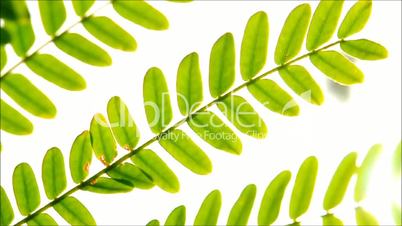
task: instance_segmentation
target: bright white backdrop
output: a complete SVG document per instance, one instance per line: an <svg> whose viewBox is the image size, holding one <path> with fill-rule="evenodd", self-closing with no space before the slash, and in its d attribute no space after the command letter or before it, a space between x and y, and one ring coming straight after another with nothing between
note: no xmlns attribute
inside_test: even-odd
<svg viewBox="0 0 402 226"><path fill-rule="evenodd" d="M163 222L170 210L179 205L186 204L188 212L187 223L191 223L204 197L213 189L220 189L223 194L223 204L219 224L225 224L231 207L244 187L251 182L258 186L257 207L269 181L282 170L289 169L293 174L292 186L298 167L305 158L311 155L317 156L320 164L315 194L309 212L300 219L305 224L316 225L321 223L322 199L330 179L340 160L351 151L359 152L359 163L371 144L380 143L384 144L384 153L371 185L369 198L362 205L377 215L382 224L392 224L390 202L400 200L401 187L389 177L390 156L401 136L401 1L375 1L372 15L364 31L351 38L368 38L379 42L389 49L389 58L382 61L367 62L357 61L357 65L366 73L365 84L352 87L348 101L341 101L327 91L325 77L306 60L302 62L322 85L326 94L326 101L322 107L311 106L296 96L302 110L300 117L287 118L268 111L244 91L238 92L251 102L267 123L269 132L267 139L257 140L239 134L243 142L243 153L240 157L230 155L206 145L186 127L182 126L206 152L214 163L214 169L210 176L198 176L191 173L176 162L160 147L155 144L150 146L174 169L181 181L181 191L177 194L166 193L155 187L152 191L135 190L131 193L107 196L81 192L75 194L90 210L100 225L143 224L156 217ZM35 125L35 131L31 136L17 137L2 132L1 137L3 148L1 155L1 185L5 188L17 210L12 193L11 178L14 167L24 161L32 165L41 186L40 176L41 162L46 151L53 146L61 148L67 160L72 142L78 134L89 127L89 123L94 113L106 113L106 103L111 96L118 95L126 102L141 131L141 142L145 141L153 136L146 123L142 100L142 79L149 66L156 66L162 69L166 75L170 91L174 94L177 66L183 57L194 50L199 53L204 82L206 101L210 100L207 87L209 54L212 44L226 31L234 34L238 54L244 27L249 17L256 11L263 10L268 13L270 25L269 57L264 72L274 67L273 56L275 45L283 23L291 9L300 3L293 1L199 1L187 4L150 2L169 18L171 29L161 32L146 30L118 17L109 6L98 14L112 16L123 27L133 34L139 44L135 53L126 53L111 49L92 39L109 51L113 59L113 66L105 68L91 67L69 57L50 44L43 52L54 53L82 74L87 81L88 87L84 92L67 92L48 83L32 73L24 65L15 70L24 74L47 93L57 106L58 114L55 120L44 120L29 116ZM354 224L353 189L349 189L344 201L334 212L347 224ZM34 28L37 33L36 47L48 39L41 25L36 2L29 1ZM287 210L291 191L288 187L278 224L290 223ZM73 13L71 5L68 1L66 5L70 16L65 24L66 28L78 19ZM91 168L91 173L97 172L102 166L95 159ZM254 208L249 224L255 224L258 211ZM344 6L343 17L354 1L347 1ZM174 107L174 122L181 119L178 109ZM9 66L19 59L9 54ZM82 27L78 26L72 31L87 34ZM65 223L52 209L51 214L61 223ZM272 74L272 78L282 84L277 74ZM42 189L42 206L47 202ZM318 2L310 2L314 10ZM172 98L172 106L176 106L176 98ZM236 84L240 83L240 74ZM213 106L214 111L221 115ZM126 153L120 149L120 154ZM12 52L8 46L8 53Z"/></svg>

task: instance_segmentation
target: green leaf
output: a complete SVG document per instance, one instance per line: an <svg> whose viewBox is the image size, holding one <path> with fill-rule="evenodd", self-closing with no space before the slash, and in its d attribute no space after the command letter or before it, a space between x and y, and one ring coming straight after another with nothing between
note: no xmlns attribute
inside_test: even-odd
<svg viewBox="0 0 402 226"><path fill-rule="evenodd" d="M95 2L95 0L74 0L70 2L72 2L75 13L79 16L84 16L86 13L92 6Z"/></svg>
<svg viewBox="0 0 402 226"><path fill-rule="evenodd" d="M227 91L233 84L235 80L235 47L233 35L230 33L225 33L215 42L211 50L210 56L209 69L209 88L211 96L215 98L221 95Z"/></svg>
<svg viewBox="0 0 402 226"><path fill-rule="evenodd" d="M269 30L268 17L266 13L262 11L260 11L251 16L246 26L241 46L240 61L240 69L243 80L248 80L255 76L263 67L265 65L267 56Z"/></svg>
<svg viewBox="0 0 402 226"><path fill-rule="evenodd" d="M371 226L375 226L379 225L378 221L376 219L372 214L365 210L361 207L357 207L355 210L356 218L356 222L358 226L365 226L369 225Z"/></svg>
<svg viewBox="0 0 402 226"><path fill-rule="evenodd" d="M357 168L356 166L357 152L352 152L345 157L341 162L338 167L333 176L326 192L323 203L323 208L327 211L337 206L342 200L345 194L349 184L351 178L355 173Z"/></svg>
<svg viewBox="0 0 402 226"><path fill-rule="evenodd" d="M370 177L377 161L382 151L382 145L378 144L375 145L371 147L358 170L357 178L355 188L354 197L354 201L359 202L366 198L369 182L370 184Z"/></svg>
<svg viewBox="0 0 402 226"><path fill-rule="evenodd" d="M247 225L248 220L253 206L257 190L256 191L256 187L254 184L250 184L243 190L238 199L232 208L228 218L227 225L236 225L238 226L243 225Z"/></svg>
<svg viewBox="0 0 402 226"><path fill-rule="evenodd" d="M393 203L392 206L392 212L395 224L397 225L401 225L402 223L402 211L400 203L399 204L397 203Z"/></svg>
<svg viewBox="0 0 402 226"><path fill-rule="evenodd" d="M70 196L63 199L58 203L54 206L54 208L58 213L58 214L66 220L69 224L74 225L96 225L96 223L94 219L91 214L83 204L75 198L71 196Z"/></svg>
<svg viewBox="0 0 402 226"><path fill-rule="evenodd" d="M0 58L1 56L0 63L0 70L4 70L3 69L7 62L7 56L6 51L4 46L0 46Z"/></svg>
<svg viewBox="0 0 402 226"><path fill-rule="evenodd" d="M50 100L37 88L27 79L23 75L17 74L9 74L2 77L1 82L1 87L5 93L9 96L23 108L32 114L39 117L46 118L51 118L55 117L57 111L56 108Z"/></svg>
<svg viewBox="0 0 402 226"><path fill-rule="evenodd" d="M219 190L214 190L205 198L197 214L193 225L204 225L213 226L217 224L217 222L219 215L220 210L222 203L221 199L221 194Z"/></svg>
<svg viewBox="0 0 402 226"><path fill-rule="evenodd" d="M31 47L35 41L35 37L31 22L29 12L25 0L19 1L9 1L10 5L15 13L15 19L11 20L5 20L5 27L10 36L11 44L16 54L20 57L25 57L28 51Z"/></svg>
<svg viewBox="0 0 402 226"><path fill-rule="evenodd" d="M402 143L401 141L395 150L392 159L393 162L392 165L394 173L397 177L401 177L402 171L401 171L402 157L402 153L401 149Z"/></svg>
<svg viewBox="0 0 402 226"><path fill-rule="evenodd" d="M112 60L106 51L101 48L84 37L78 34L74 33L65 33L58 38L54 40L56 46L67 54L85 63L95 66L108 66L112 64Z"/></svg>
<svg viewBox="0 0 402 226"><path fill-rule="evenodd" d="M190 137L181 130L175 129L159 138L159 142L162 147L173 157L184 166L193 172L197 174L203 175L208 174L212 171L212 164L207 155L192 141Z"/></svg>
<svg viewBox="0 0 402 226"><path fill-rule="evenodd" d="M91 182L91 183L83 188L83 190L103 194L107 194L126 193L132 191L134 187L130 184L129 184L124 181L117 180L110 178L104 177L100 177Z"/></svg>
<svg viewBox="0 0 402 226"><path fill-rule="evenodd" d="M370 0L359 0L359 1L355 3L353 7L349 10L344 19L338 31L338 38L342 39L352 35L362 30L367 22L370 16L372 7L372 1Z"/></svg>
<svg viewBox="0 0 402 226"><path fill-rule="evenodd" d="M166 17L160 12L144 1L142 0L134 1L116 0L112 2L114 8L119 15L129 20L146 28L154 30L165 30L169 27L169 23Z"/></svg>
<svg viewBox="0 0 402 226"><path fill-rule="evenodd" d="M298 6L290 13L286 20L279 37L277 45L275 51L275 64L281 65L285 63L297 55L300 51L306 34L310 19L311 15L311 10L310 5L306 3Z"/></svg>
<svg viewBox="0 0 402 226"><path fill-rule="evenodd" d="M323 226L334 226L334 225L338 226L342 226L344 225L343 222L332 214L328 214L324 216L322 216L323 222Z"/></svg>
<svg viewBox="0 0 402 226"><path fill-rule="evenodd" d="M176 84L177 100L180 111L182 115L187 115L196 110L198 106L202 103L203 97L202 83L202 79L199 62L199 57L197 53L193 52L186 56L181 62L178 69L177 76Z"/></svg>
<svg viewBox="0 0 402 226"><path fill-rule="evenodd" d="M48 199L52 200L59 196L63 192L67 186L67 182L65 170L64 159L62 152L56 147L52 147L54 148L49 149L46 154L43 160L42 167L42 179L46 195Z"/></svg>
<svg viewBox="0 0 402 226"><path fill-rule="evenodd" d="M203 112L198 112L193 115L188 122L188 124L193 131L201 138L208 143L214 147L218 149L226 151L226 152L239 155L242 151L242 144L239 137L235 133L216 115L210 111L201 111Z"/></svg>
<svg viewBox="0 0 402 226"><path fill-rule="evenodd" d="M155 220L152 220L145 225L147 226L160 226L160 222L158 220L154 219Z"/></svg>
<svg viewBox="0 0 402 226"><path fill-rule="evenodd" d="M377 60L384 59L388 57L388 52L386 48L379 44L369 40L365 39L360 39L358 40L344 41L340 43L340 47L341 47L343 51L352 56L363 60Z"/></svg>
<svg viewBox="0 0 402 226"><path fill-rule="evenodd" d="M145 76L143 84L143 95L144 99L145 111L149 126L154 133L157 134L161 133L171 121L173 116L168 88L163 73L159 68L153 67L148 70Z"/></svg>
<svg viewBox="0 0 402 226"><path fill-rule="evenodd" d="M342 11L342 7L344 2L343 0L337 1L321 1L317 7L313 16L311 22L307 36L306 46L307 50L311 51L318 48L323 44L330 40L336 29L338 22L340 16Z"/></svg>
<svg viewBox="0 0 402 226"><path fill-rule="evenodd" d="M71 175L74 182L78 184L82 182L88 175L89 171L89 167L91 163L92 159L92 149L90 133L88 131L84 131L78 136L77 136L72 145L69 159L69 163Z"/></svg>
<svg viewBox="0 0 402 226"><path fill-rule="evenodd" d="M274 81L267 79L262 79L248 85L247 87L250 93L260 102L267 108L272 111L287 116L297 116L299 113L299 107L297 104L289 94L277 85Z"/></svg>
<svg viewBox="0 0 402 226"><path fill-rule="evenodd" d="M99 114L95 114L91 121L90 130L92 145L94 152L97 157L103 164L107 165L111 163L117 155L116 144L111 131L107 122L103 115L98 113Z"/></svg>
<svg viewBox="0 0 402 226"><path fill-rule="evenodd" d="M291 178L291 174L290 171L283 171L275 177L270 183L266 189L264 195L262 199L261 204L258 215L258 225L269 225L273 224L278 217L282 201L286 188Z"/></svg>
<svg viewBox="0 0 402 226"><path fill-rule="evenodd" d="M40 202L40 195L38 187L34 173L30 165L26 163L21 163L15 167L12 180L13 184L14 193L19 211L23 216L27 216L32 212L39 206Z"/></svg>
<svg viewBox="0 0 402 226"><path fill-rule="evenodd" d="M109 122L110 122L112 131L116 140L121 147L127 150L133 150L138 143L140 137L140 133L125 103L121 99L120 97L115 96L110 99L107 106L107 110Z"/></svg>
<svg viewBox="0 0 402 226"><path fill-rule="evenodd" d="M179 182L177 177L161 158L151 150L145 149L146 150L141 150L130 159L141 169L148 175L152 178L153 182L162 189L168 192L175 193L179 191L180 187Z"/></svg>
<svg viewBox="0 0 402 226"><path fill-rule="evenodd" d="M283 68L279 69L279 73L281 77L288 86L297 94L307 101L313 104L320 105L324 102L324 96L322 91L320 87L313 78L310 74L303 66L295 65L290 65Z"/></svg>
<svg viewBox="0 0 402 226"><path fill-rule="evenodd" d="M103 16L97 17L90 17L82 22L84 26L94 37L113 48L118 49L125 51L133 51L137 48L137 44L134 38L127 32L112 20L107 17Z"/></svg>
<svg viewBox="0 0 402 226"><path fill-rule="evenodd" d="M169 215L166 220L164 225L167 226L183 226L185 225L186 217L186 210L185 206L182 205L174 209Z"/></svg>
<svg viewBox="0 0 402 226"><path fill-rule="evenodd" d="M51 216L46 213L40 213L40 214L36 216L27 222L28 226L42 226L57 225L57 223Z"/></svg>
<svg viewBox="0 0 402 226"><path fill-rule="evenodd" d="M362 83L364 79L364 74L351 62L339 53L335 51L321 51L323 52L318 52L310 56L311 62L322 72L334 81L344 85L350 85L360 83Z"/></svg>
<svg viewBox="0 0 402 226"><path fill-rule="evenodd" d="M75 91L82 90L86 88L86 83L84 79L78 73L68 66L53 56L48 54L36 54L31 57L27 59L26 64L31 70L45 79L57 85L62 88L69 90Z"/></svg>
<svg viewBox="0 0 402 226"><path fill-rule="evenodd" d="M243 97L234 95L230 95L216 104L221 111L227 118L237 129L243 133L256 138L261 139L266 137L267 133L267 127L262 119L254 109Z"/></svg>
<svg viewBox="0 0 402 226"><path fill-rule="evenodd" d="M299 169L294 186L291 197L290 203L289 214L290 218L296 221L297 218L306 212L310 204L314 189L317 174L318 166L318 162L316 158L312 156L308 158L304 161Z"/></svg>
<svg viewBox="0 0 402 226"><path fill-rule="evenodd" d="M42 21L44 27L47 34L53 36L54 36L66 19L66 12L63 1L56 1L53 0L49 1L38 1L39 8Z"/></svg>
<svg viewBox="0 0 402 226"><path fill-rule="evenodd" d="M1 119L0 126L1 130L3 130L10 133L18 135L26 135L32 133L33 130L33 126L31 122L25 117L1 99L1 104L0 113Z"/></svg>
<svg viewBox="0 0 402 226"><path fill-rule="evenodd" d="M134 186L143 189L149 189L153 187L154 185L152 179L144 172L140 169L134 165L129 163L124 163L119 165L115 168L109 171L108 174L111 178L125 181L130 183Z"/></svg>
<svg viewBox="0 0 402 226"><path fill-rule="evenodd" d="M0 220L0 225L9 225L12 221L14 218L14 213L11 204L7 195L5 191L1 185L0 188L0 213L1 211Z"/></svg>

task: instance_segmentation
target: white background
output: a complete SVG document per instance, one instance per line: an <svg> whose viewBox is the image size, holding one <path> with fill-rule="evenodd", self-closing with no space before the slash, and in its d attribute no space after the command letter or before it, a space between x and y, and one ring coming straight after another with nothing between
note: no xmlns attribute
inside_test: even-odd
<svg viewBox="0 0 402 226"><path fill-rule="evenodd" d="M248 99L268 124L269 135L265 140L257 140L238 133L242 140L244 149L241 156L232 156L207 145L185 126L180 127L188 132L210 157L215 167L210 176L196 176L173 160L162 148L155 144L149 146L159 154L177 174L181 183L181 192L172 195L155 188L149 191L137 190L127 194L111 195L101 195L85 192L77 192L74 196L80 199L92 213L99 225L144 224L156 217L163 223L169 212L178 205L186 204L188 215L186 224L191 224L204 197L214 189L220 189L224 197L219 224L225 224L231 207L244 187L251 182L258 186L256 202L249 223L256 224L259 203L267 184L281 171L287 169L293 171L292 179L287 190L277 224L292 223L287 214L291 190L298 167L307 156L314 155L319 159L319 172L312 204L307 214L301 217L300 221L307 225L317 225L321 223L322 201L327 186L337 165L346 154L352 151L359 151L359 163L371 145L382 142L384 151L370 187L369 198L361 204L375 214L382 224L393 224L389 202L400 200L401 187L390 175L390 157L401 137L401 3L397 1L373 2L373 11L369 22L364 30L351 39L366 38L382 43L389 51L389 59L370 62L356 61L357 65L365 72L365 83L351 87L349 99L345 102L328 92L325 76L312 66L307 59L299 63L306 66L325 90L326 100L322 107L312 106L295 96L301 107L301 116L294 118L280 116L265 109L244 90L238 93ZM208 94L208 66L210 47L225 31L234 33L238 57L244 27L249 17L257 11L264 10L269 15L270 31L268 61L263 71L274 68L273 55L278 35L289 12L300 3L293 1L231 1L201 1L185 4L178 4L166 2L150 2L170 19L170 30L161 32L146 30L119 17L109 5L98 14L110 16L136 38L138 45L137 52L127 53L111 49L94 39L79 25L72 30L83 34L106 49L113 57L113 66L104 68L98 68L83 64L58 50L51 44L42 51L54 54L83 75L87 81L87 89L82 92L67 92L45 81L31 72L23 65L16 70L29 78L54 101L58 109L58 114L55 120L44 120L25 114L34 122L35 130L31 136L18 137L2 132L1 137L3 148L1 155L1 184L7 192L16 211L15 199L12 194L11 178L14 167L21 162L27 162L33 167L41 189L42 205L47 203L40 179L42 158L49 148L56 146L62 150L67 161L72 142L78 134L89 128L89 123L93 115L98 112L106 114L106 103L111 96L118 95L126 102L141 131L141 143L153 136L146 123L142 100L142 79L149 66L156 66L162 69L166 75L170 91L174 94L177 67L182 58L189 53L195 51L199 53L204 82L205 103L211 99ZM347 224L355 224L354 216L353 187L353 180L343 203L333 212ZM33 49L48 40L42 27L36 2L32 0L29 4L37 41ZM67 27L77 20L68 1L67 8L69 16L63 27ZM102 165L94 159L91 169L91 175L101 169ZM17 60L8 45L9 61L8 68ZM343 7L342 19L353 2L348 0ZM50 214L61 224L67 224L51 209ZM179 111L174 107L174 122L181 119ZM282 84L277 74L271 74L272 78ZM176 99L172 96L172 106L177 106ZM310 2L313 11L318 2ZM242 83L238 73L236 85ZM74 186L69 176L69 187ZM98 2L93 9L105 3ZM221 115L214 106L212 110ZM119 150L121 156L126 153Z"/></svg>

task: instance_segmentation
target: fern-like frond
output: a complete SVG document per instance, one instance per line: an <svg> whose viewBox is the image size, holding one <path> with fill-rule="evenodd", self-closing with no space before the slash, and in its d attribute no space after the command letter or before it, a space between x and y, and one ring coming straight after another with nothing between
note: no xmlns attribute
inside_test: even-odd
<svg viewBox="0 0 402 226"><path fill-rule="evenodd" d="M52 118L56 116L56 109L54 105L46 95L23 75L15 74L14 70L22 64L26 64L31 71L46 80L64 89L72 91L78 91L86 88L85 79L69 65L64 64L62 60L52 55L41 53L43 48L52 42L60 50L74 58L87 64L95 66L108 66L112 64L112 60L109 54L101 47L79 34L69 32L72 28L81 23L87 31L98 40L115 49L126 51L134 51L137 46L136 40L129 33L110 18L105 16L94 16L98 11L111 4L119 15L145 28L155 30L166 30L169 24L167 18L159 11L144 1L107 0L102 7L89 12L96 0L83 1L79 0L65 1L72 4L75 12L80 19L65 30L60 30L68 16L65 8L64 1L60 0L56 1L46 0L37 1L43 28L51 39L35 50L30 50L35 42L35 31L32 26L29 12L25 1L3 0L1 4L1 19L5 21L1 28L1 66L1 86L3 91L20 106L33 115L44 118ZM28 119L23 114L18 113L23 120L9 120L17 110L8 105L1 113L1 130L18 135L30 134L33 130L32 123L28 128L27 123ZM2 71L7 62L5 47L9 43L13 47L14 53L22 59L6 71Z"/></svg>
<svg viewBox="0 0 402 226"><path fill-rule="evenodd" d="M263 197L260 201L255 200L257 191L256 185L252 184L246 186L230 210L226 225L248 225L249 216L252 211L258 211L257 219L258 225L273 225L277 219L281 210L282 200L291 179L291 172L286 170L278 174L269 184L265 190ZM345 193L349 186L350 179L354 176L361 178L369 179L370 172L364 166L366 159L361 166L356 166L357 153L353 152L346 156L340 163L331 180L323 201L323 207L327 214L321 217L325 226L343 225L342 221L329 211L331 211L342 202ZM303 223L296 220L305 213L306 213L313 196L318 166L318 160L313 156L306 159L300 167L294 183L290 201L289 216L293 222L289 225L299 225ZM180 206L174 209L168 216L163 225L217 225L221 211L222 201L220 190L214 190L206 196L198 211L193 223L189 222L190 219L186 219L186 210L185 206ZM375 217L360 206L355 209L357 225L361 226L368 225L379 225ZM381 146L375 145L369 152L365 159L371 158L372 150L377 150ZM363 191L358 181L355 186L355 194ZM145 225L159 225L159 221L155 219Z"/></svg>

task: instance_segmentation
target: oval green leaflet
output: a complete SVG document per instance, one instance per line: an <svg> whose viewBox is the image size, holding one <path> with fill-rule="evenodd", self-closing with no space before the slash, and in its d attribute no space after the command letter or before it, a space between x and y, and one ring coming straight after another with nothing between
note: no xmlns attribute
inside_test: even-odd
<svg viewBox="0 0 402 226"><path fill-rule="evenodd" d="M108 117L111 127L111 129L118 144L123 148L127 150L133 150L138 143L140 136L139 131L126 105L120 97L115 96L110 99L107 106L107 111Z"/></svg>
<svg viewBox="0 0 402 226"><path fill-rule="evenodd" d="M30 19L30 16L25 0L20 1L9 1L9 5L11 10L5 10L8 11L12 11L16 14L13 15L14 19L5 19L4 22L5 29L6 29L10 36L10 41L13 48L16 54L20 57L25 57L27 53L33 44L35 40L35 36Z"/></svg>
<svg viewBox="0 0 402 226"><path fill-rule="evenodd" d="M100 177L90 182L90 184L82 188L83 190L92 192L96 193L105 194L107 194L126 193L132 191L134 187L130 184L125 181L112 179L113 178L104 177Z"/></svg>
<svg viewBox="0 0 402 226"><path fill-rule="evenodd" d="M177 100L179 109L182 115L187 115L196 110L198 106L202 103L203 97L202 83L202 79L199 62L199 57L197 53L193 52L186 56L181 62L178 69L177 76L176 84Z"/></svg>
<svg viewBox="0 0 402 226"><path fill-rule="evenodd" d="M188 121L188 124L193 131L201 138L214 147L225 151L229 153L236 154L241 154L242 150L242 144L239 137L235 133L216 115L210 111L204 111L195 113Z"/></svg>
<svg viewBox="0 0 402 226"><path fill-rule="evenodd" d="M275 51L275 64L281 65L285 63L289 60L296 56L300 51L306 34L310 19L311 15L311 9L309 4L301 4L294 9L289 15L286 20L279 37Z"/></svg>
<svg viewBox="0 0 402 226"><path fill-rule="evenodd" d="M91 140L93 149L97 157L103 164L107 165L111 163L117 155L116 144L111 131L107 122L103 115L98 113L94 115L91 122L90 127Z"/></svg>
<svg viewBox="0 0 402 226"><path fill-rule="evenodd" d="M260 11L251 16L246 26L241 46L240 61L240 69L243 80L248 80L255 76L258 72L262 69L266 62L268 47L268 42L269 30L268 17L266 13L262 11Z"/></svg>
<svg viewBox="0 0 402 226"><path fill-rule="evenodd" d="M166 17L161 13L143 0L136 1L114 0L112 3L114 8L118 14L127 19L146 28L156 30L165 30L169 27L169 23Z"/></svg>
<svg viewBox="0 0 402 226"><path fill-rule="evenodd" d="M219 218L219 213L221 208L222 202L221 194L219 190L214 190L205 198L197 214L193 225L208 225L213 226L217 224L218 216Z"/></svg>
<svg viewBox="0 0 402 226"><path fill-rule="evenodd" d="M124 163L117 166L113 169L106 173L111 177L111 178L120 180L121 181L125 181L131 184L132 186L143 189L149 189L153 187L154 185L152 179L144 172L136 166L132 164L128 163Z"/></svg>
<svg viewBox="0 0 402 226"><path fill-rule="evenodd" d="M96 225L96 223L94 219L91 214L83 204L75 198L71 196L70 196L63 199L59 202L53 207L59 215L65 219L69 224L74 225Z"/></svg>
<svg viewBox="0 0 402 226"><path fill-rule="evenodd" d="M40 195L38 187L34 173L30 165L26 163L21 163L15 167L12 180L13 184L14 193L19 211L23 216L27 216L32 212L39 206L40 202Z"/></svg>
<svg viewBox="0 0 402 226"><path fill-rule="evenodd" d="M164 225L166 226L170 225L173 226L184 226L186 221L186 210L185 206L181 205L183 206L176 207L169 215L166 220Z"/></svg>
<svg viewBox="0 0 402 226"><path fill-rule="evenodd" d="M318 162L316 158L312 156L308 158L304 161L300 167L296 178L291 197L289 209L289 214L290 218L296 221L296 219L306 212L310 204L314 189L318 168Z"/></svg>
<svg viewBox="0 0 402 226"><path fill-rule="evenodd" d="M45 30L48 35L54 36L66 19L66 12L63 1L38 1L39 8L43 26Z"/></svg>
<svg viewBox="0 0 402 226"><path fill-rule="evenodd" d="M177 177L174 173L161 158L152 151L147 149L138 151L131 159L136 166L137 166L152 178L153 182L162 189L168 192L175 193L179 191L180 187L179 182Z"/></svg>
<svg viewBox="0 0 402 226"><path fill-rule="evenodd" d="M44 118L54 118L57 112L56 108L53 103L49 100L47 96L43 93L26 78L20 74L9 74L1 78L1 89L22 107L33 115Z"/></svg>
<svg viewBox="0 0 402 226"><path fill-rule="evenodd" d="M192 141L190 137L181 130L175 129L164 135L159 138L159 144L173 157L184 166L193 172L197 174L203 175L208 174L212 171L212 164L207 155L203 152L199 146Z"/></svg>
<svg viewBox="0 0 402 226"><path fill-rule="evenodd" d="M338 83L346 85L350 85L360 83L362 83L364 79L364 75L363 72L341 54L335 51L321 51L311 55L310 58L311 61L317 68L331 79Z"/></svg>
<svg viewBox="0 0 402 226"><path fill-rule="evenodd" d="M299 107L292 97L278 85L274 81L267 79L262 79L248 85L247 87L249 91L254 97L256 99L261 103L267 108L272 111L286 116L297 116L299 113Z"/></svg>
<svg viewBox="0 0 402 226"><path fill-rule="evenodd" d="M108 53L100 47L90 41L84 37L78 34L74 33L62 33L64 34L54 40L55 45L61 50L67 54L85 63L95 66L108 66L112 64L112 60Z"/></svg>
<svg viewBox="0 0 402 226"><path fill-rule="evenodd" d="M86 88L86 83L84 79L78 73L68 66L53 56L48 54L35 54L26 60L26 65L34 72L45 79L57 85L62 88L69 90L74 91L82 90Z"/></svg>
<svg viewBox="0 0 402 226"><path fill-rule="evenodd" d="M270 225L274 223L277 218L279 214L282 201L285 191L289 182L291 178L291 174L290 171L283 171L274 178L270 183L266 189L263 197L261 203L258 215L258 225Z"/></svg>
<svg viewBox="0 0 402 226"><path fill-rule="evenodd" d="M18 135L26 135L32 133L33 129L33 125L32 124L28 119L13 108L4 101L1 98L1 106L0 110L1 120L0 126L1 130L3 130L10 133Z"/></svg>
<svg viewBox="0 0 402 226"><path fill-rule="evenodd" d="M351 178L355 173L357 168L356 164L357 154L356 152L352 152L345 157L344 158L339 165L332 178L325 195L323 203L323 208L327 211L337 206L342 200L345 194Z"/></svg>
<svg viewBox="0 0 402 226"><path fill-rule="evenodd" d="M171 121L173 116L169 93L165 78L161 70L155 67L148 70L144 78L143 85L143 95L146 115L148 123L153 133L158 134L163 131L166 127Z"/></svg>
<svg viewBox="0 0 402 226"><path fill-rule="evenodd" d="M248 221L254 202L256 195L257 189L255 185L251 184L244 188L238 199L234 205L231 210L228 218L227 225L247 225Z"/></svg>
<svg viewBox="0 0 402 226"><path fill-rule="evenodd" d="M14 218L14 213L11 204L7 195L4 189L0 185L0 213L1 211L0 220L0 225L9 225L12 221Z"/></svg>
<svg viewBox="0 0 402 226"><path fill-rule="evenodd" d="M349 10L344 19L338 31L338 38L343 39L352 35L362 30L367 22L370 16L372 7L372 1L370 0L359 0L359 1L355 3L353 7Z"/></svg>
<svg viewBox="0 0 402 226"><path fill-rule="evenodd" d="M42 179L46 195L50 200L52 200L59 196L63 192L67 186L67 182L65 170L64 159L62 152L58 148L54 147L47 151L42 163Z"/></svg>
<svg viewBox="0 0 402 226"><path fill-rule="evenodd" d="M158 220L154 219L155 220L152 220L145 225L147 226L160 226L160 222Z"/></svg>
<svg viewBox="0 0 402 226"><path fill-rule="evenodd" d="M92 16L94 17L90 17L82 22L87 31L93 35L94 37L113 48L118 49L125 51L133 51L137 49L137 44L134 38L127 32L111 19L107 17L103 16L96 17Z"/></svg>
<svg viewBox="0 0 402 226"><path fill-rule="evenodd" d="M86 13L92 6L95 2L95 0L81 0L77 1L71 1L73 6L74 10L78 16L84 16Z"/></svg>
<svg viewBox="0 0 402 226"><path fill-rule="evenodd" d="M361 207L357 207L355 210L356 222L358 226L368 226L366 225L375 226L379 226L379 224L377 220L372 214L365 210Z"/></svg>
<svg viewBox="0 0 402 226"><path fill-rule="evenodd" d="M388 57L388 52L386 48L379 44L369 40L365 39L360 39L358 40L342 41L340 44L341 49L348 54L354 57L364 60L377 60L384 59Z"/></svg>
<svg viewBox="0 0 402 226"><path fill-rule="evenodd" d="M215 98L221 95L227 91L233 84L235 80L235 47L233 35L230 33L225 33L215 42L211 50L210 56L209 67L209 88L211 96Z"/></svg>
<svg viewBox="0 0 402 226"><path fill-rule="evenodd" d="M371 147L357 171L357 177L354 194L354 201L359 202L366 198L369 182L370 184L370 177L377 161L382 151L382 145L378 144L376 144Z"/></svg>
<svg viewBox="0 0 402 226"><path fill-rule="evenodd" d="M332 226L336 225L338 226L342 226L344 225L343 222L332 214L327 214L324 216L322 216L323 222L323 226Z"/></svg>
<svg viewBox="0 0 402 226"><path fill-rule="evenodd" d="M239 131L252 137L260 139L265 138L268 132L266 124L263 120L254 109L243 97L235 95L231 95L218 102L217 101L217 106L221 111L227 118Z"/></svg>
<svg viewBox="0 0 402 226"><path fill-rule="evenodd" d="M338 22L340 16L342 11L342 7L344 2L343 0L337 1L321 1L317 7L312 18L311 22L307 36L306 44L307 50L311 51L318 48L323 44L330 40L336 29Z"/></svg>
<svg viewBox="0 0 402 226"><path fill-rule="evenodd" d="M90 134L88 131L84 131L78 136L77 136L72 145L70 153L69 160L70 171L73 181L78 184L82 182L88 175L89 171L89 167L91 163L92 159L92 148Z"/></svg>
<svg viewBox="0 0 402 226"><path fill-rule="evenodd" d="M28 226L39 226L54 225L58 225L57 223L49 214L45 213L40 213L40 214L36 216L27 222Z"/></svg>

